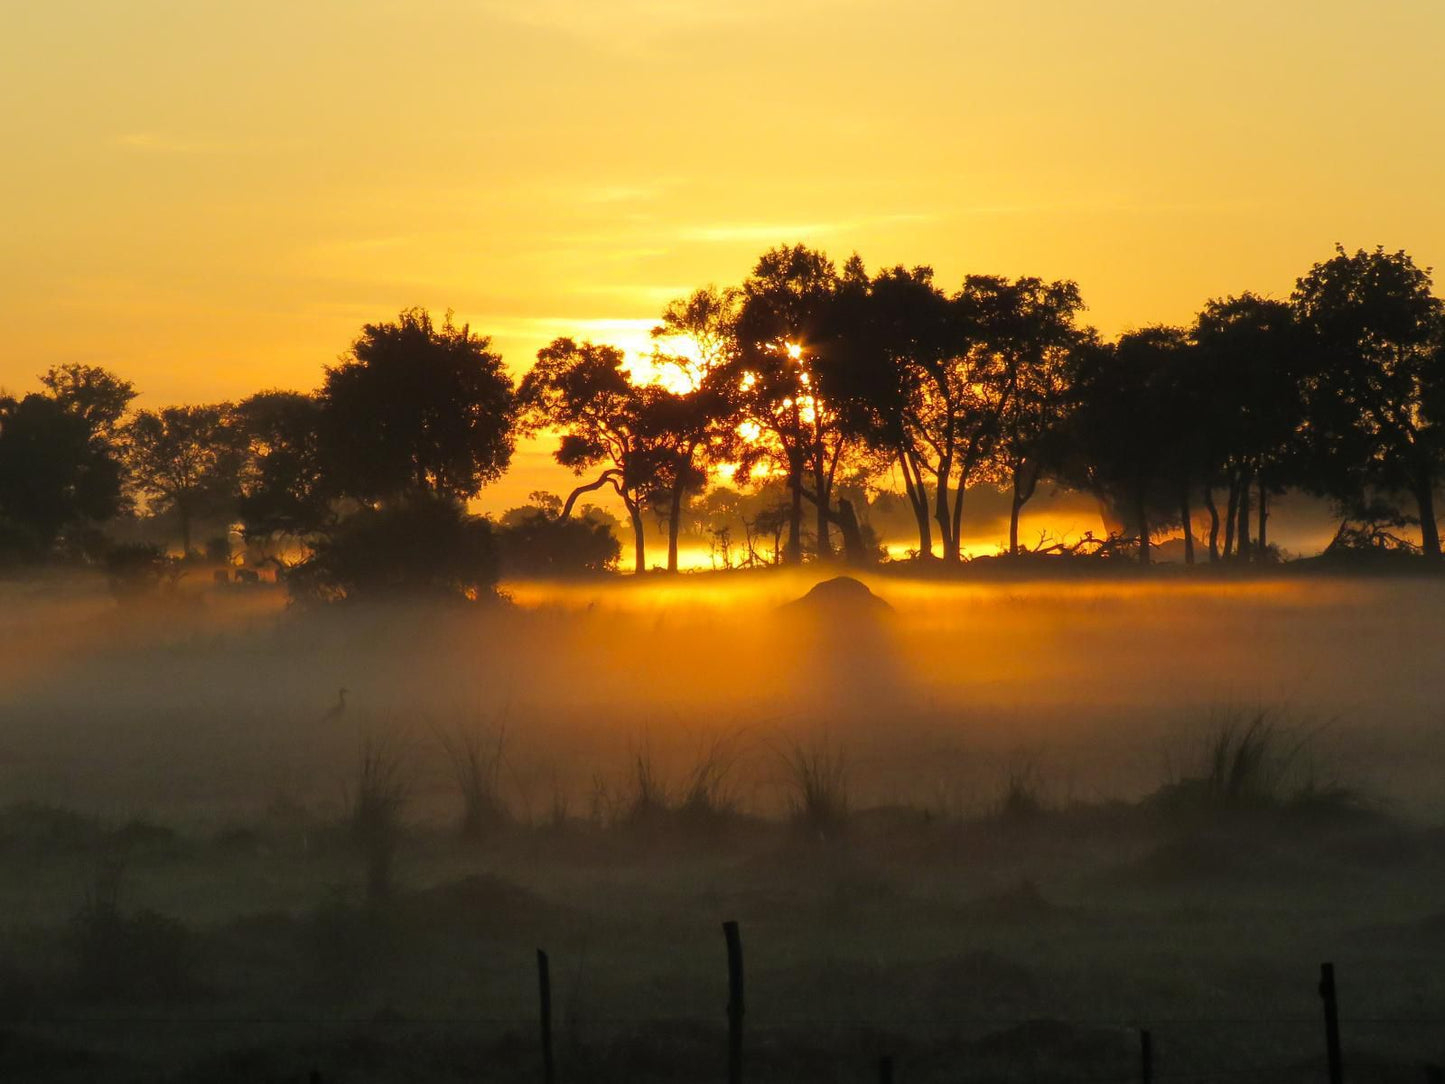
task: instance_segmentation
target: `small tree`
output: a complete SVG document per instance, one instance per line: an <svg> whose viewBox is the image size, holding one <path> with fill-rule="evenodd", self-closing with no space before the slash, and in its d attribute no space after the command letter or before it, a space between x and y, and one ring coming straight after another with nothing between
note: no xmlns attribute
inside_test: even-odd
<svg viewBox="0 0 1445 1084"><path fill-rule="evenodd" d="M179 522L183 553L188 556L192 551L193 524L203 516L220 515L229 518L234 512L237 479L242 453L230 403L193 406L178 406L139 412L125 429L126 456L132 484L144 496L153 512L174 512Z"/></svg>
<svg viewBox="0 0 1445 1084"><path fill-rule="evenodd" d="M519 390L522 429L530 434L546 429L560 430L561 437L553 458L579 475L601 466L595 478L575 488L564 503L560 518L569 518L579 497L608 486L620 497L628 513L634 536L634 567L637 574L646 571L642 505L646 494L655 486L661 464L668 456L657 435L656 415L669 393L659 387L638 387L629 380L621 350L611 346L576 341L561 337L539 351L537 365L524 377Z"/></svg>

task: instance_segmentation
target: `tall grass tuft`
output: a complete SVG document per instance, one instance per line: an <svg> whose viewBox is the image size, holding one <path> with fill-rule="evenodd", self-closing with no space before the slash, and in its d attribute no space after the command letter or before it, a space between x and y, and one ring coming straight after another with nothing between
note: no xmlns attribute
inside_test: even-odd
<svg viewBox="0 0 1445 1084"><path fill-rule="evenodd" d="M372 902L380 902L390 897L394 888L394 857L403 826L403 812L410 796L404 749L396 740L363 736L359 754L355 792L349 803L351 832L365 859L367 899Z"/></svg>
<svg viewBox="0 0 1445 1084"><path fill-rule="evenodd" d="M849 772L847 759L843 751L835 748L826 735L807 743L794 741L781 751L786 786L794 825L823 840L838 838L845 831L849 816Z"/></svg>
<svg viewBox="0 0 1445 1084"><path fill-rule="evenodd" d="M644 744L634 755L631 782L631 790L623 810L622 819L624 823L635 826L655 824L665 818L671 810L671 801L667 786L658 768L648 745Z"/></svg>
<svg viewBox="0 0 1445 1084"><path fill-rule="evenodd" d="M735 812L736 804L731 788L731 775L736 762L735 742L727 735L715 735L700 746L688 775L678 810L679 816L687 823L700 826L715 826Z"/></svg>
<svg viewBox="0 0 1445 1084"><path fill-rule="evenodd" d="M1171 769L1169 781L1155 794L1155 801L1173 810L1282 810L1344 811L1361 805L1357 792L1336 784L1323 784L1305 754L1314 733L1285 725L1277 709L1261 708L1246 712L1235 710L1216 713L1194 764L1181 771Z"/></svg>
<svg viewBox="0 0 1445 1084"><path fill-rule="evenodd" d="M478 728L460 728L451 733L439 732L438 738L450 764L455 782L462 799L462 811L459 828L463 838L474 841L481 839L490 831L505 824L511 817L501 794L500 777L505 748L506 730L502 725L491 738Z"/></svg>

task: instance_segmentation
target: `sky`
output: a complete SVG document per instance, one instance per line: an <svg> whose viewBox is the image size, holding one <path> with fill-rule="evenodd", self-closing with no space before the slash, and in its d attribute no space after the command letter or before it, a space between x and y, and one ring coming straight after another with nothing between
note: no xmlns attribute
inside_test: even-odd
<svg viewBox="0 0 1445 1084"><path fill-rule="evenodd" d="M488 334L518 375L548 340L563 333L640 350L662 305L698 286L739 281L765 248L802 241L876 266L931 264L946 287L975 272L1077 279L1095 325L1107 334L1153 322L1186 322L1205 299L1248 289L1279 297L1335 244L1408 249L1423 266L1445 263L1445 8L1438 0L1102 0L1016 4L924 0L0 0L0 322L0 387L25 392L52 363L102 363L134 381L146 406L241 397L266 386L312 390L363 325L419 304ZM535 488L568 486L545 443L519 447L512 474L482 496L500 510Z"/></svg>

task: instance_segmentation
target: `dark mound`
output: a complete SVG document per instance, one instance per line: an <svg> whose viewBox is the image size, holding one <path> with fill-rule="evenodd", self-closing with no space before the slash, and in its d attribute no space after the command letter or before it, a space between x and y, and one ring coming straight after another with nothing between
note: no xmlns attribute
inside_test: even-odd
<svg viewBox="0 0 1445 1084"><path fill-rule="evenodd" d="M844 574L818 583L803 597L786 604L781 608L789 612L821 615L831 617L863 617L876 618L893 612L893 608L861 582Z"/></svg>

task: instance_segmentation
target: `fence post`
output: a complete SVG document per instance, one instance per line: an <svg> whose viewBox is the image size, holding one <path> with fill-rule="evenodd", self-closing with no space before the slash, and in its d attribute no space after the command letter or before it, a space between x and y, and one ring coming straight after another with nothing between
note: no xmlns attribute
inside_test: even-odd
<svg viewBox="0 0 1445 1084"><path fill-rule="evenodd" d="M894 1062L891 1055L886 1055L880 1058L879 1067L879 1084L893 1084L894 1076Z"/></svg>
<svg viewBox="0 0 1445 1084"><path fill-rule="evenodd" d="M1323 1000L1328 1068L1329 1084L1342 1084L1343 1080L1336 986L1333 963L1327 962L1321 965L1321 977L1319 987L1319 993Z"/></svg>
<svg viewBox="0 0 1445 1084"><path fill-rule="evenodd" d="M554 1084L555 1072L553 1052L551 991L548 956L545 951L537 949L537 962L539 989L539 1008L540 1040L542 1051L544 1084Z"/></svg>
<svg viewBox="0 0 1445 1084"><path fill-rule="evenodd" d="M1152 1035L1149 1029L1141 1029L1140 1034L1141 1080L1143 1084L1153 1084L1153 1052Z"/></svg>
<svg viewBox="0 0 1445 1084"><path fill-rule="evenodd" d="M723 923L723 931L726 939L728 964L729 998L727 1009L729 1034L728 1039L728 1084L742 1084L742 1047L744 1004L743 965L742 950L738 922L729 920Z"/></svg>

